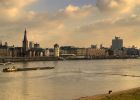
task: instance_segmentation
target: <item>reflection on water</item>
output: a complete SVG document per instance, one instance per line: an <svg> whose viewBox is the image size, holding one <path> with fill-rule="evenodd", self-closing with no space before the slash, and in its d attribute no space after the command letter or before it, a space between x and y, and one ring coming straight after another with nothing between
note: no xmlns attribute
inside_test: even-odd
<svg viewBox="0 0 140 100"><path fill-rule="evenodd" d="M51 70L40 70L36 71L20 72L6 73L0 72L0 100L72 100L79 97L84 96L93 95L103 93L107 93L107 91L111 89L111 90L115 91L127 89L137 87L139 87L140 81L140 60L133 59L131 60L101 60L79 61L64 61L56 62L58 61L46 62L32 62L16 63L14 64L18 67L38 67L55 66L55 69ZM5 67L4 66L0 66L0 70L1 70Z"/></svg>

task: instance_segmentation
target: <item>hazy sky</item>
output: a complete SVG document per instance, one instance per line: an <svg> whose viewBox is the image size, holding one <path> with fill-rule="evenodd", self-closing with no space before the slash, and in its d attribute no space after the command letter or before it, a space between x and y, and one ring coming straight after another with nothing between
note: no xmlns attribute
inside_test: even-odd
<svg viewBox="0 0 140 100"><path fill-rule="evenodd" d="M134 45L140 47L140 0L0 0L0 38L3 42L7 41L10 45L14 44L17 46L21 46L23 37L24 29L27 28L28 34L28 40L40 43L42 47L52 47L56 42L60 45L71 45L83 47L87 47L93 44L102 44L105 46L111 46L111 39L115 36L119 36L124 39L124 44L126 47Z"/></svg>

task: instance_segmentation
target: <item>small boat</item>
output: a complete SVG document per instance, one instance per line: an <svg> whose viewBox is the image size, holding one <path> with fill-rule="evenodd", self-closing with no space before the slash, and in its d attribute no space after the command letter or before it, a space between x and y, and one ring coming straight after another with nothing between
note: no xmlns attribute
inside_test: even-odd
<svg viewBox="0 0 140 100"><path fill-rule="evenodd" d="M54 67L40 67L26 68L15 68L15 66L11 67L13 68L5 68L4 67L3 72L11 72L24 71L28 71L37 70L41 70L54 69Z"/></svg>
<svg viewBox="0 0 140 100"><path fill-rule="evenodd" d="M9 68L5 68L4 67L3 72L14 72L18 70L13 66L12 68L7 67Z"/></svg>

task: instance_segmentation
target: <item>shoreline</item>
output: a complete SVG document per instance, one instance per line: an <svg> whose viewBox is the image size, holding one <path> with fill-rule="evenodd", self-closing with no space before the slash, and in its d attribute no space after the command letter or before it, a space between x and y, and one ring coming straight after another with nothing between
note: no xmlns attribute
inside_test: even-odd
<svg viewBox="0 0 140 100"><path fill-rule="evenodd" d="M137 57L112 57L98 58L99 57L95 58L66 58L66 59L62 57L0 57L0 63L9 62L23 62L38 61L63 61L67 60L65 61L78 60L106 60L111 59L109 60L114 59L140 59Z"/></svg>
<svg viewBox="0 0 140 100"><path fill-rule="evenodd" d="M134 88L126 90L124 90L115 92L111 91L113 92L111 94L105 93L107 94L100 94L92 96L81 97L77 99L74 100L140 100L140 87L136 87L138 88Z"/></svg>

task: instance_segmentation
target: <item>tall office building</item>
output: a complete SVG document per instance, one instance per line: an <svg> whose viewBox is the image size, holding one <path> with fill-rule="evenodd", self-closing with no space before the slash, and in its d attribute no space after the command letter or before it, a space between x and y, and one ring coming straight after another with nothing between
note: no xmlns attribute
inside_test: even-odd
<svg viewBox="0 0 140 100"><path fill-rule="evenodd" d="M123 39L120 39L120 37L114 37L116 38L112 40L112 49L114 50L118 50L122 48L123 46Z"/></svg>

